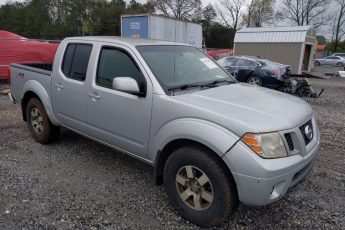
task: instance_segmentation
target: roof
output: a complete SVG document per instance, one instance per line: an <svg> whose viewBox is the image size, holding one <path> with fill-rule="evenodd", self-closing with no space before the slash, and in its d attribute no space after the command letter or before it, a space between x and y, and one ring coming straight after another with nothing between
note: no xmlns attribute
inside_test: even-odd
<svg viewBox="0 0 345 230"><path fill-rule="evenodd" d="M282 42L287 43L302 43L306 41L307 36L315 37L315 33L312 26L297 26L293 27L272 27L250 28L244 28L236 32L235 39L234 43L278 43Z"/></svg>
<svg viewBox="0 0 345 230"><path fill-rule="evenodd" d="M85 36L83 37L71 37L66 39L70 40L74 40L93 41L97 41L114 43L118 43L129 46L149 45L177 45L192 46L192 45L180 43L165 41L157 40L143 39L131 38L127 38L115 36Z"/></svg>

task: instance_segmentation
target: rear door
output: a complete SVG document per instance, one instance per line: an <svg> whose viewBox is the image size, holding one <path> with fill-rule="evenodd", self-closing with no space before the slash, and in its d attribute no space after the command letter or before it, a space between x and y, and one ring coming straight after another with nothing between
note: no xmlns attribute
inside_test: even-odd
<svg viewBox="0 0 345 230"><path fill-rule="evenodd" d="M235 64L237 68L237 72L236 77L237 75L237 80L241 81L242 82L246 82L248 77L250 77L251 73L254 71L257 66L255 66L255 62L245 59L239 59L239 61Z"/></svg>
<svg viewBox="0 0 345 230"><path fill-rule="evenodd" d="M143 158L146 156L149 138L151 116L152 104L152 84L143 68L133 52L125 46L104 44L100 46L97 68L95 72L91 83L88 89L87 104L87 118L89 125L91 136L127 152ZM115 90L111 87L113 79L118 77L130 77L136 80L141 90L146 95L140 97L132 94Z"/></svg>
<svg viewBox="0 0 345 230"><path fill-rule="evenodd" d="M85 81L88 71L89 61L93 47L92 44L82 43L68 43L66 47L61 66L57 67L59 69L54 71L55 74L52 79L52 92L53 110L59 121L64 125L72 129L77 130L87 135L88 131L86 116L86 96L87 94L85 85Z"/></svg>
<svg viewBox="0 0 345 230"><path fill-rule="evenodd" d="M329 56L331 57L326 57L324 60L324 64L327 65L334 65L335 61L335 58L337 57L335 57Z"/></svg>

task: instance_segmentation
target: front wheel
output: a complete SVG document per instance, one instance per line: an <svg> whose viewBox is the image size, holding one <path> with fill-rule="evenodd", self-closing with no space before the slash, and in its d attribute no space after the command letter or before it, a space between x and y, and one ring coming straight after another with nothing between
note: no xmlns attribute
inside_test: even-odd
<svg viewBox="0 0 345 230"><path fill-rule="evenodd" d="M320 66L322 64L318 61L316 61L315 64L315 66Z"/></svg>
<svg viewBox="0 0 345 230"><path fill-rule="evenodd" d="M209 227L218 225L225 221L232 213L237 204L237 195L234 181L224 168L222 164L206 149L191 146L189 147L182 147L173 152L168 159L164 168L164 182L167 194L170 200L182 217L202 227Z"/></svg>
<svg viewBox="0 0 345 230"><path fill-rule="evenodd" d="M36 98L31 98L33 99L30 99L26 107L26 117L29 129L32 136L34 140L42 144L46 144L58 138L60 130L60 127L54 126L50 121L43 105L40 100Z"/></svg>

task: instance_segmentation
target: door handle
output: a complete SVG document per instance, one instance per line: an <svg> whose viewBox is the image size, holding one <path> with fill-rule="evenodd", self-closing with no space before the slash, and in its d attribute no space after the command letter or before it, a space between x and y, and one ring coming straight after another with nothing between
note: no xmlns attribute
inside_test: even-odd
<svg viewBox="0 0 345 230"><path fill-rule="evenodd" d="M55 87L56 87L58 91L60 91L65 87L60 83L55 83Z"/></svg>
<svg viewBox="0 0 345 230"><path fill-rule="evenodd" d="M96 93L90 93L88 94L91 99L96 100L98 100L102 97L100 96Z"/></svg>

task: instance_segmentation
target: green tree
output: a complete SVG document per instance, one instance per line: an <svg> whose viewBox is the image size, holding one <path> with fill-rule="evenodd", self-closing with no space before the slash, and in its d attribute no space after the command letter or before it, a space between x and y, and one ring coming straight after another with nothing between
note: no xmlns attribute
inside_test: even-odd
<svg viewBox="0 0 345 230"><path fill-rule="evenodd" d="M203 9L202 14L204 19L209 22L213 21L217 16L216 10L214 8L211 4L209 4Z"/></svg>
<svg viewBox="0 0 345 230"><path fill-rule="evenodd" d="M182 19L192 19L199 10L200 13L201 1L202 0L151 0L150 3L155 7L156 11L166 16L175 17L173 18Z"/></svg>
<svg viewBox="0 0 345 230"><path fill-rule="evenodd" d="M317 35L316 38L318 42L318 44L322 45L326 45L327 43L327 41L326 37L325 37L322 35Z"/></svg>
<svg viewBox="0 0 345 230"><path fill-rule="evenodd" d="M274 10L275 0L252 0L251 4L248 6L248 10L247 14L245 14L243 18L244 24L248 27L261 27L266 23L271 24L269 23L275 22L281 19L281 13L275 13Z"/></svg>

